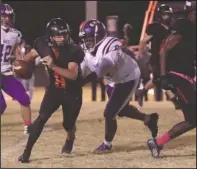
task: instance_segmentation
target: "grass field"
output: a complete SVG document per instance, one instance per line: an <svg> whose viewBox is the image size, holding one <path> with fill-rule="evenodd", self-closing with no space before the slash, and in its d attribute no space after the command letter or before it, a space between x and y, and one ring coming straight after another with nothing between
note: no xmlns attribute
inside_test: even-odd
<svg viewBox="0 0 197 169"><path fill-rule="evenodd" d="M91 152L104 140L104 127L103 110L106 103L98 101L94 103L90 101L90 88L84 88L84 103L79 117L77 123L77 136L72 155L66 156L62 156L60 152L65 140L66 136L62 126L62 113L60 109L53 115L46 125L42 134L35 146L32 153L30 164L22 164L17 161L18 156L23 152L27 137L23 135L23 125L20 113L20 107L17 102L13 101L9 98L7 98L8 107L1 119L1 167L4 168L72 168L88 168L92 167L97 168L118 168L122 167L129 168L142 168L144 167L153 168L157 167L162 168L196 168L196 130L193 130L167 144L164 148L159 159L153 159L146 145L146 141L150 138L150 133L144 126L142 122L125 118L118 118L118 130L113 143L113 151L108 154L95 155ZM145 103L144 108L141 109L148 113L157 111L160 115L159 124L159 135L171 128L174 124L183 120L182 112L176 111L170 102L158 102L150 101ZM36 89L32 105L33 119L37 117L41 100L43 96L44 89ZM137 105L134 101L133 105Z"/></svg>

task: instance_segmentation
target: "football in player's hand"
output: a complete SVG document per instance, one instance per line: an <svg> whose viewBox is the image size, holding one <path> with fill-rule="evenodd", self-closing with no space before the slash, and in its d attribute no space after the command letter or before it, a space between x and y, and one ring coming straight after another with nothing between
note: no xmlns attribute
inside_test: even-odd
<svg viewBox="0 0 197 169"><path fill-rule="evenodd" d="M24 61L25 60L16 60L13 64L13 70L16 76L22 79L30 79L32 76L33 71L34 67L33 63Z"/></svg>

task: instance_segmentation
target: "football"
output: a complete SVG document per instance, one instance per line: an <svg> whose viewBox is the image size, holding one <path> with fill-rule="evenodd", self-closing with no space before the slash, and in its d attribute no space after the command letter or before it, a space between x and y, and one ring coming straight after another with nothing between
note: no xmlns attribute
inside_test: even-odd
<svg viewBox="0 0 197 169"><path fill-rule="evenodd" d="M31 62L27 62L23 60L16 60L13 64L13 69L14 73L18 78L25 79L30 79L32 76L33 71L34 67L34 64Z"/></svg>

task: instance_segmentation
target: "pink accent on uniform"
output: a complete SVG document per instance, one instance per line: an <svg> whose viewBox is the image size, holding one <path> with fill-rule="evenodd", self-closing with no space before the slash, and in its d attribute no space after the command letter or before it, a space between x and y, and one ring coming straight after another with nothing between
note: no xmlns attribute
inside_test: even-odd
<svg viewBox="0 0 197 169"><path fill-rule="evenodd" d="M158 138L157 139L156 141L159 146L163 146L163 145L171 140L170 135L167 133L164 134Z"/></svg>
<svg viewBox="0 0 197 169"><path fill-rule="evenodd" d="M25 126L29 126L31 123L31 121L27 120L25 121L24 122Z"/></svg>
<svg viewBox="0 0 197 169"><path fill-rule="evenodd" d="M168 73L174 74L183 78L190 82L190 83L195 84L195 83L194 79L184 74L172 71L171 71Z"/></svg>

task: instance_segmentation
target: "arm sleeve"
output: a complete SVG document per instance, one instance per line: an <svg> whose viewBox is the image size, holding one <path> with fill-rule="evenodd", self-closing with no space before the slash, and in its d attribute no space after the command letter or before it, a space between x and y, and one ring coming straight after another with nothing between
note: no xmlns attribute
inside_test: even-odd
<svg viewBox="0 0 197 169"><path fill-rule="evenodd" d="M44 38L39 37L41 38L36 39L34 43L34 47L35 49L38 53L41 58L45 57L46 56L51 55L51 49L47 44L47 43Z"/></svg>
<svg viewBox="0 0 197 169"><path fill-rule="evenodd" d="M22 42L23 38L22 37L22 33L19 31L17 31L17 44L23 43Z"/></svg>
<svg viewBox="0 0 197 169"><path fill-rule="evenodd" d="M117 53L117 51L112 51L106 55L105 56L102 60L98 67L96 67L95 72L99 78L105 76L108 72L109 74L114 67L115 65L115 63L114 57Z"/></svg>
<svg viewBox="0 0 197 169"><path fill-rule="evenodd" d="M175 20L175 21L172 25L172 33L174 34L178 34L183 36L187 36L187 35L190 31L189 32L188 26L185 19L179 19Z"/></svg>
<svg viewBox="0 0 197 169"><path fill-rule="evenodd" d="M91 74L92 72L87 65L85 61L83 61L80 65L82 74L82 78L84 78Z"/></svg>
<svg viewBox="0 0 197 169"><path fill-rule="evenodd" d="M72 57L71 62L75 62L79 64L79 65L83 62L85 54L84 53L82 49L78 46L76 46L76 50Z"/></svg>
<svg viewBox="0 0 197 169"><path fill-rule="evenodd" d="M148 25L146 30L146 34L149 35L155 36L157 35L159 34L157 33L161 31L157 31L160 29L160 25L157 23L153 23Z"/></svg>

